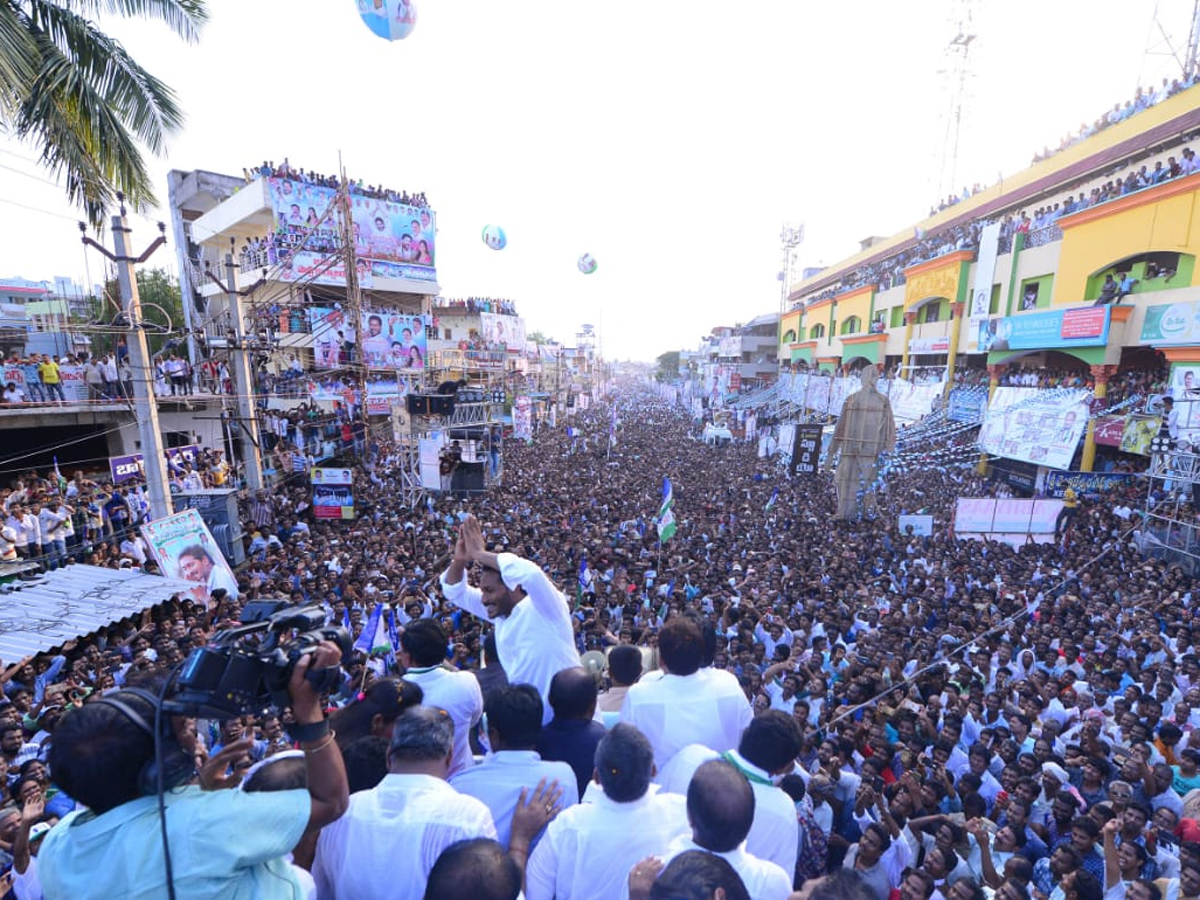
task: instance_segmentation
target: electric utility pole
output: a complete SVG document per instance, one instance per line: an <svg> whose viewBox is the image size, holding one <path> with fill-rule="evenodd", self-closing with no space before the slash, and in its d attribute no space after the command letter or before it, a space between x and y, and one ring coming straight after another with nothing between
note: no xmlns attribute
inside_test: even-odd
<svg viewBox="0 0 1200 900"><path fill-rule="evenodd" d="M139 257L130 256L129 241L131 230L127 225L124 193L118 193L119 213L111 218L115 254L86 235L86 224L79 223L84 245L93 247L115 264L124 313L129 329L127 341L130 363L134 374L133 388L150 508L150 518L159 519L171 515L173 508L165 470L165 458L158 415L157 402L153 394L155 380L142 318L140 299L134 265L143 263L161 246L166 243L164 223L158 223L160 234Z"/></svg>

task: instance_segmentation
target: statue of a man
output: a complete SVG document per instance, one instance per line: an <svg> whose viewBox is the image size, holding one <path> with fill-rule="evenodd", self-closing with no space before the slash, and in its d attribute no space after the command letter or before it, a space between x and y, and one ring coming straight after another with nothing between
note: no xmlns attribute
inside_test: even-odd
<svg viewBox="0 0 1200 900"><path fill-rule="evenodd" d="M857 494L862 489L864 509L870 510L874 504L873 485L876 477L877 460L880 453L894 448L896 435L894 419L889 400L876 389L879 375L877 366L871 365L861 371L861 390L848 397L835 428L825 465L829 469L835 452L840 450L841 455L835 477L838 501L835 520L855 519L859 513Z"/></svg>

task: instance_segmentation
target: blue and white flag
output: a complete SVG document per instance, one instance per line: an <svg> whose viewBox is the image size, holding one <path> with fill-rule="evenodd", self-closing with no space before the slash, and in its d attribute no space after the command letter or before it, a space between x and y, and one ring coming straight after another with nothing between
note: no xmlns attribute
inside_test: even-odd
<svg viewBox="0 0 1200 900"><path fill-rule="evenodd" d="M361 652L370 655L377 652L385 653L391 652L392 648L383 619L383 603L376 603L363 630L358 637L353 646L354 652Z"/></svg>
<svg viewBox="0 0 1200 900"><path fill-rule="evenodd" d="M777 500L778 496L778 489L776 488L773 492L770 498L764 507L764 511L769 511L773 507Z"/></svg>

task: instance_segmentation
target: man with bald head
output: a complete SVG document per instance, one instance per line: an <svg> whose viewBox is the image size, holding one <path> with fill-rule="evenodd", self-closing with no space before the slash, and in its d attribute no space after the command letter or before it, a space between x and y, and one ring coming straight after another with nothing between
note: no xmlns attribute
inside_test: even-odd
<svg viewBox="0 0 1200 900"><path fill-rule="evenodd" d="M754 819L755 795L747 778L731 764L719 759L702 763L693 776L687 790L687 818L692 830L691 836L680 836L671 842L665 862L677 855L690 850L699 850L726 859L741 878L750 896L756 900L785 900L791 893L792 877L777 864L754 856L746 851L745 842Z"/></svg>
<svg viewBox="0 0 1200 900"><path fill-rule="evenodd" d="M597 700L597 687L592 674L585 668L577 666L561 670L552 677L549 689L549 704L553 711L553 718L542 730L536 749L543 760L565 762L571 766L577 778L578 796L581 800L593 774L596 747L606 732L602 724L594 720Z"/></svg>

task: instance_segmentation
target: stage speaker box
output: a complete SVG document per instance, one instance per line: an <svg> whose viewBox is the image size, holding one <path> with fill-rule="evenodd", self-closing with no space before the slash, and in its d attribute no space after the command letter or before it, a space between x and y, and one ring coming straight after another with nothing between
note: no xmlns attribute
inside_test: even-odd
<svg viewBox="0 0 1200 900"><path fill-rule="evenodd" d="M486 489L484 469L484 462L473 463L462 462L455 470L452 476L452 490L459 492L484 492Z"/></svg>
<svg viewBox="0 0 1200 900"><path fill-rule="evenodd" d="M436 394L432 395L411 393L406 396L406 407L410 415L435 416L433 415L448 416L452 414L455 406L455 397L451 395Z"/></svg>

